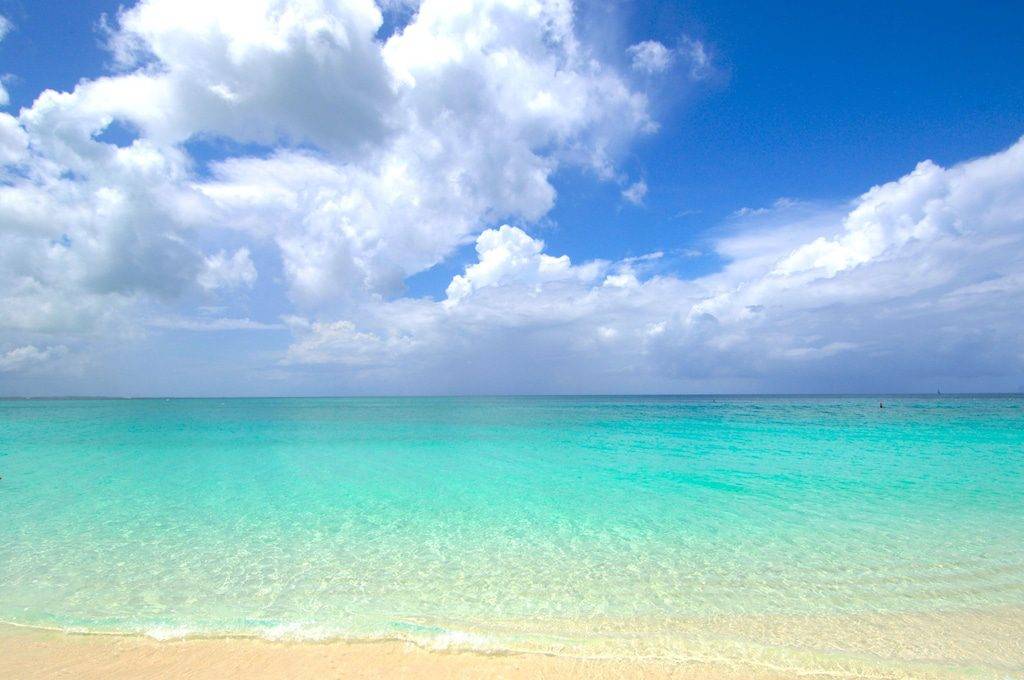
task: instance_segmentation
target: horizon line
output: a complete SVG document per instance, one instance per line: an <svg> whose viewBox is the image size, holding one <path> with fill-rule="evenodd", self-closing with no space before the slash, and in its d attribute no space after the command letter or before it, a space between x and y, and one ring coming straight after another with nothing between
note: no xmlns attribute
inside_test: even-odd
<svg viewBox="0 0 1024 680"><path fill-rule="evenodd" d="M297 399L407 399L480 398L762 398L869 397L1024 397L1024 389L1013 392L764 392L678 393L465 393L443 394L344 394L322 395L191 395L179 396L165 395L127 396L101 395L54 395L26 396L18 395L0 396L0 401L53 400L83 400L190 400Z"/></svg>

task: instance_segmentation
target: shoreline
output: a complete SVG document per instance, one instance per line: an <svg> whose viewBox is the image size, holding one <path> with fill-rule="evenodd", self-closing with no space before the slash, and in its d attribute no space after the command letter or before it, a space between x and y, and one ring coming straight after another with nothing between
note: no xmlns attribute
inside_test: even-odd
<svg viewBox="0 0 1024 680"><path fill-rule="evenodd" d="M140 635L72 633L0 623L0 677L16 680L43 678L109 679L162 678L188 678L192 680L219 680L226 677L243 677L258 680L276 678L371 678L394 677L440 678L616 678L620 677L675 678L682 680L779 680L791 676L755 666L736 668L723 664L678 662L655 659L586 658L522 652L488 653L476 651L428 649L409 642L394 640L368 641L273 641L253 637L213 638L189 638L163 641Z"/></svg>
<svg viewBox="0 0 1024 680"><path fill-rule="evenodd" d="M16 679L58 678L127 680L137 678L184 678L201 680L243 677L258 680L277 678L380 678L401 677L434 678L617 678L621 677L676 678L683 680L779 680L783 678L827 679L854 678L951 680L961 678L1004 680L1021 672L1022 641L1012 630L1021 619L1020 610L996 615L1003 633L989 639L989 644L1018 648L1000 663L980 663L975 654L943 659L958 646L935 639L907 655L888 656L885 651L910 650L894 638L927 632L917 628L921 621L904 620L902 635L890 626L885 633L869 621L858 637L873 630L876 643L845 654L818 638L811 647L789 646L821 622L791 620L775 622L784 639L761 638L761 651L749 646L726 655L705 652L691 658L638 654L628 656L565 654L542 651L479 648L458 637L436 645L399 637L375 639L294 639L284 635L278 639L256 636L194 636L169 630L169 635L66 630L0 622L0 677ZM953 620L932 620L945 629ZM982 656L995 662L992 649ZM986 633L995 633L989 620Z"/></svg>

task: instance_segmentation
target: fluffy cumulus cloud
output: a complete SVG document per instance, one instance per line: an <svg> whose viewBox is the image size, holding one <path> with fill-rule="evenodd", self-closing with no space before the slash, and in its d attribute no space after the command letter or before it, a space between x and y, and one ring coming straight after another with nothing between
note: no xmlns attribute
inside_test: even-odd
<svg viewBox="0 0 1024 680"><path fill-rule="evenodd" d="M476 244L478 262L467 267L464 274L455 276L447 288L446 305L451 307L484 287L506 286L512 283L539 286L545 283L570 279L592 280L602 267L601 263L593 262L584 267L573 267L567 256L554 257L543 253L544 243L529 236L519 228L504 225L497 229L486 230L478 238Z"/></svg>
<svg viewBox="0 0 1024 680"><path fill-rule="evenodd" d="M647 40L633 45L627 48L632 60L632 69L646 73L660 73L668 68L672 60L673 52L659 41Z"/></svg>
<svg viewBox="0 0 1024 680"><path fill-rule="evenodd" d="M439 262L490 222L509 216L531 222L548 213L556 197L549 177L564 164L584 167L600 178L612 179L616 152L634 136L654 131L644 96L578 44L569 3L559 0L493 0L471 3L423 2L404 29L381 40L382 12L371 0L261 0L241 2L142 0L110 21L109 43L120 67L111 75L81 82L70 92L47 90L17 116L0 113L0 272L3 294L0 328L27 331L91 331L125 322L142 306L222 289L250 286L258 275L247 249L224 250L223 241L276 252L283 288L302 310L331 310L402 292L404 279ZM224 140L240 151L209 164L194 148Z"/></svg>
<svg viewBox="0 0 1024 680"><path fill-rule="evenodd" d="M342 155L363 150L387 134L387 113L394 97L381 50L374 37L383 19L373 0L325 0L257 0L210 2L203 0L146 0L121 13L110 43L123 67L136 68L134 78L117 77L89 82L75 92L82 99L101 93L114 99L112 108L141 128L146 136L166 142L182 141L200 133L227 136L238 141L311 143Z"/></svg>
<svg viewBox="0 0 1024 680"><path fill-rule="evenodd" d="M533 222L551 210L556 196L549 177L560 166L574 163L610 179L615 150L631 136L654 130L643 96L630 90L624 79L597 63L579 46L572 31L571 8L562 2L488 2L480 3L423 3L412 23L378 47L389 85L384 139L357 161L341 162L322 154L291 150L275 152L270 158L236 158L214 166L214 179L201 188L223 223L243 225L279 247L293 300L305 307L336 307L366 296L397 294L408 276L436 264L486 224L509 216Z"/></svg>
<svg viewBox="0 0 1024 680"><path fill-rule="evenodd" d="M684 35L680 38L676 47L670 48L657 40L645 40L630 46L627 51L631 61L631 70L648 75L658 74L668 71L673 65L682 65L691 80L701 80L711 75L713 70L711 58L705 45L702 41Z"/></svg>
<svg viewBox="0 0 1024 680"><path fill-rule="evenodd" d="M707 245L724 265L713 274L687 279L671 273L672 251L612 261L579 261L548 249L538 235L557 199L552 177L570 167L612 187L629 184L615 164L634 139L658 132L643 91L655 73L682 67L696 80L713 68L703 43L684 38L671 48L650 40L628 48L632 65L620 70L601 62L578 37L569 0L495 0L375 4L369 0L248 0L244 2L141 0L105 23L115 68L106 76L81 81L70 91L45 90L21 112L0 113L0 359L4 376L43 374L74 356L81 371L102 370L112 347L145 347L167 334L276 336L240 360L232 391L276 392L290 385L327 392L612 391L849 388L875 376L880 387L915 388L942 378L985 388L1005 386L1024 372L1020 315L1024 286L1024 142L988 157L945 168L929 162L841 207L788 201L737 213ZM442 285L440 299L406 295L408 279L460 256L475 243L474 259ZM640 205L648 188L643 179L627 186L622 199ZM211 346L189 339L198 366ZM883 383L897 373L905 384Z"/></svg>
<svg viewBox="0 0 1024 680"><path fill-rule="evenodd" d="M1024 302L1024 149L1023 140L1003 152L949 168L926 162L896 181L875 187L843 209L780 201L771 210L746 212L713 246L727 264L720 272L691 280L644 271L656 257L579 264L543 252L543 243L510 226L483 232L477 242L478 261L452 280L445 301L403 300L375 306L348 320L331 324L298 324L289 362L358 365L357 374L400 387L410 372L443 388L549 390L680 389L684 390L839 389L868 384L883 389L926 389L944 385L1014 389L1024 370L1024 320L1016 311Z"/></svg>
<svg viewBox="0 0 1024 680"><path fill-rule="evenodd" d="M229 288L241 286L251 287L256 280L257 272L247 249L243 247L238 249L234 254L228 256L225 251L220 251L205 258L202 270L197 277L197 281L201 287L207 290L214 290L218 288Z"/></svg>

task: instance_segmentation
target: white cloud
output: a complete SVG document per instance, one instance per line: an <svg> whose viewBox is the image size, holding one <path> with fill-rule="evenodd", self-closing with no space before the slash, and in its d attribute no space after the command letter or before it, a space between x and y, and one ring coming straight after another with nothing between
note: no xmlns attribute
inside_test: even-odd
<svg viewBox="0 0 1024 680"><path fill-rule="evenodd" d="M863 303L934 291L965 278L1014 273L1017 269L1016 258L1024 249L1024 139L1003 152L945 169L930 161L921 162L914 171L896 181L875 187L859 198L842 221L841 231L822 234L773 254L773 260L764 271L739 283L702 304L701 309L722 318L745 315L742 310L753 304L763 304L785 293L791 303L820 304L823 299L847 303ZM720 278L728 278L728 267Z"/></svg>
<svg viewBox="0 0 1024 680"><path fill-rule="evenodd" d="M470 296L473 292L486 287L516 284L540 285L547 282L575 279L582 281L593 281L605 267L603 262L594 262L582 267L572 267L568 256L553 257L543 253L544 242L533 239L517 227L504 225L497 229L487 230L478 237L476 247L478 262L467 267L464 274L455 276L447 288L447 303L449 307Z"/></svg>
<svg viewBox="0 0 1024 680"><path fill-rule="evenodd" d="M13 28L13 24L5 17L0 14L0 41L2 41ZM10 102L9 94L0 79L0 106L5 106ZM2 150L0 150L0 164L4 164L8 162L2 154Z"/></svg>
<svg viewBox="0 0 1024 680"><path fill-rule="evenodd" d="M787 209L796 206L799 202L787 197L780 197L773 202L770 206L764 206L756 208L747 207L743 207L733 212L731 217L736 218L742 218L766 215L775 212Z"/></svg>
<svg viewBox="0 0 1024 680"><path fill-rule="evenodd" d="M458 391L522 390L567 391L650 389L841 389L870 385L880 389L928 389L944 380L960 386L1013 384L1024 371L1024 318L1016 312L1024 302L1024 146L1023 140L1006 151L946 169L927 161L902 179L871 189L842 212L788 200L769 213L748 216L741 231L721 238L714 247L727 263L723 271L688 281L667 275L642 278L634 267L643 260L573 264L564 256L545 255L542 243L513 227L485 231L477 242L478 261L452 280L446 301L404 300L364 307L342 322L320 322L294 327L298 339L289 352L290 363L337 364L349 372L350 385L363 378L396 389L433 384Z"/></svg>
<svg viewBox="0 0 1024 680"><path fill-rule="evenodd" d="M641 179L631 185L621 192L622 197L629 202L638 206L642 205L645 197L648 191L648 187L645 181Z"/></svg>
<svg viewBox="0 0 1024 680"><path fill-rule="evenodd" d="M711 75L713 71L712 59L703 41L682 35L676 48L669 48L657 40L648 40L637 43L629 47L627 51L631 58L631 66L634 71L650 75L666 72L677 62L684 66L690 79L701 80Z"/></svg>
<svg viewBox="0 0 1024 680"><path fill-rule="evenodd" d="M310 323L297 318L292 320L299 333L299 340L289 348L285 362L300 364L334 364L365 369L378 368L382 365L394 368L394 361L416 349L423 342L396 330L382 335L357 330L353 322L346 320Z"/></svg>
<svg viewBox="0 0 1024 680"><path fill-rule="evenodd" d="M127 117L150 138L166 142L185 140L200 132L267 144L279 142L312 143L340 154L354 152L387 135L392 94L391 80L374 37L383 19L373 0L356 0L340 3L323 0L248 0L244 2L209 2L205 0L146 0L120 13L110 42L123 65L130 68L153 61L161 68L136 71L144 77L107 79L86 83L78 88L86 98L89 90L104 90L108 111Z"/></svg>
<svg viewBox="0 0 1024 680"><path fill-rule="evenodd" d="M214 290L218 288L252 287L257 277L257 271L251 259L249 249L242 247L229 257L224 250L204 258L204 266L197 277L197 281L201 287L207 290Z"/></svg>
<svg viewBox="0 0 1024 680"><path fill-rule="evenodd" d="M695 303L696 288L679 280L656 278L641 282L626 263L589 262L574 266L567 257L543 254L542 243L509 226L483 233L478 244L478 260L452 281L445 301L402 299L360 308L344 320L292 324L297 337L286 356L289 364L333 365L350 387L372 385L374 389L397 392L573 391L582 388L628 389L649 381L647 343L658 334L657 321L675 315L688 298Z"/></svg>
<svg viewBox="0 0 1024 680"><path fill-rule="evenodd" d="M0 298L0 328L77 329L92 327L140 296L170 298L193 286L202 265L202 255L190 234L199 215L188 190L179 184L185 179L187 160L179 151L157 148L142 140L122 149L81 137L72 128L56 125L42 132L31 119L37 108L22 113L22 120L30 119L13 137L28 135L33 151L11 145L23 170L0 186ZM53 157L39 152L50 145ZM53 158L62 155L64 163Z"/></svg>
<svg viewBox="0 0 1024 680"><path fill-rule="evenodd" d="M673 52L660 42L653 40L646 40L628 47L628 51L631 56L633 70L650 74L663 72L668 69L673 57Z"/></svg>
<svg viewBox="0 0 1024 680"><path fill-rule="evenodd" d="M679 49L679 53L684 57L689 68L689 75L694 80L700 80L709 76L712 71L712 66L711 59L703 42L689 37L684 37L681 41Z"/></svg>
<svg viewBox="0 0 1024 680"><path fill-rule="evenodd" d="M18 124L17 119L8 114L0 112L0 167L15 165L21 162L27 157L28 143L28 137L24 131ZM4 172L0 168L0 173Z"/></svg>
<svg viewBox="0 0 1024 680"><path fill-rule="evenodd" d="M51 346L40 349L33 345L26 345L11 349L5 353L0 354L0 372L9 372L31 370L45 366L51 362L62 357L67 354L68 350L66 346Z"/></svg>
<svg viewBox="0 0 1024 680"><path fill-rule="evenodd" d="M341 3L325 0L226 2L144 0L118 15L109 38L121 65L112 75L82 81L70 92L45 91L16 117L0 112L0 332L8 374L57 358L67 347L102 346L113 338L145 338L149 330L270 330L259 303L285 314L293 340L274 369L329 385L385 391L618 391L795 388L946 376L991 387L1023 372L1021 306L1024 301L1024 141L998 154L947 168L926 161L904 178L871 189L851 204L825 206L781 199L769 208L740 210L702 249L724 263L721 271L692 278L670 275L656 257L573 262L532 236L556 202L552 175L571 165L606 181L622 181L614 162L633 138L656 130L645 96L580 42L566 0L426 1L392 35L380 40L381 11L368 0ZM651 40L629 48L636 72L686 68L690 79L708 78L714 67L705 44L684 36L673 50ZM477 260L451 279L443 300L401 297L407 279L438 264L475 239ZM642 179L621 192L624 199L641 205L648 187ZM228 150L207 166L193 150L204 145ZM199 305L223 306L209 319ZM252 252L260 255L259 290ZM252 300L272 287L272 301Z"/></svg>
<svg viewBox="0 0 1024 680"><path fill-rule="evenodd" d="M357 163L342 163L306 152L280 152L266 159L235 159L214 168L215 180L200 188L222 212L224 224L242 225L277 242L295 302L309 308L350 304L369 295L400 293L405 278L439 262L487 222L509 217L534 221L550 211L556 196L548 178L562 164L581 164L610 179L610 154L626 137L653 129L643 97L630 91L619 77L590 59L572 33L570 8L562 3L523 3L510 1L469 4L425 3L405 30L389 39L381 51L397 88L393 132L374 154Z"/></svg>
<svg viewBox="0 0 1024 680"><path fill-rule="evenodd" d="M230 331L266 330L284 330L286 326L279 323L264 323L245 318L220 317L216 318L201 318L177 316L162 316L151 318L146 321L146 325L155 328L170 330L181 330L203 332Z"/></svg>
<svg viewBox="0 0 1024 680"><path fill-rule="evenodd" d="M565 164L585 167L604 179L615 178L613 158L633 136L655 130L644 98L613 70L596 61L574 36L571 5L561 0L490 0L474 3L425 2L401 30L383 42L375 38L383 17L371 0L341 3L324 0L228 2L145 0L117 15L109 37L123 70L110 76L81 81L71 92L44 91L18 118L0 117L0 163L21 168L0 189L0 329L91 332L121 320L126 328L149 303L179 299L197 290L251 286L255 275L248 248L276 247L290 299L304 309L338 309L402 292L404 279L441 261L486 225L510 216L530 223L543 217L555 203L550 175ZM204 143L221 138L269 146L271 152L229 157L202 172L182 142ZM113 125L137 138L118 147L103 136ZM222 244L242 239L251 245L229 257Z"/></svg>

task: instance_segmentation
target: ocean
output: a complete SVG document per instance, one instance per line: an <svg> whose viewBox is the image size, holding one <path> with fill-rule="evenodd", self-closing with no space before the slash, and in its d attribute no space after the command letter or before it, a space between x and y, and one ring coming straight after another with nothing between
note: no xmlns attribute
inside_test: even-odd
<svg viewBox="0 0 1024 680"><path fill-rule="evenodd" d="M1021 677L1024 673L1024 398L1018 397L535 397L68 400L0 400L0 622L78 632L143 634L162 639L196 636L256 636L278 640L403 639L429 648L707 661L796 673L886 677Z"/></svg>

